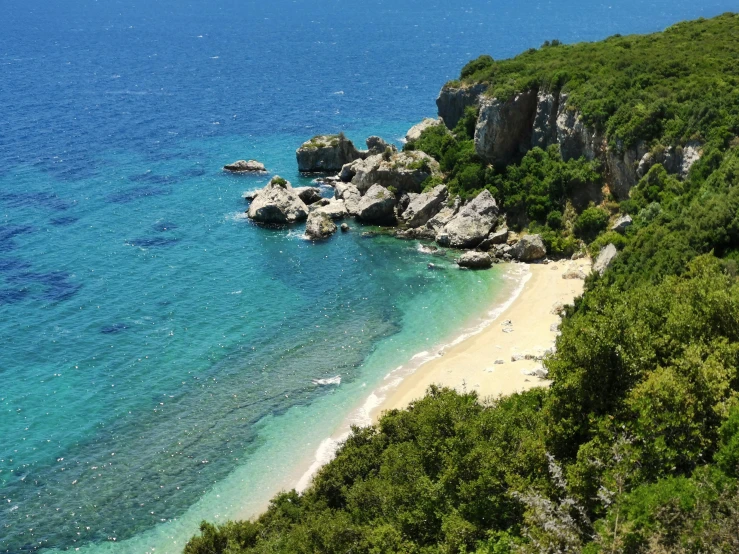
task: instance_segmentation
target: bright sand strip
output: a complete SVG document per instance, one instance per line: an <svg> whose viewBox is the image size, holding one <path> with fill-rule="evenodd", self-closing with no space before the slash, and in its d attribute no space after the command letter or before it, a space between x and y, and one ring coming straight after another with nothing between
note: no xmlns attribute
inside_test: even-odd
<svg viewBox="0 0 739 554"><path fill-rule="evenodd" d="M530 276L519 296L487 327L478 333L445 350L443 355L420 366L413 374L406 376L396 389L392 390L373 413L375 421L384 411L406 408L412 401L422 398L431 384L453 388L460 392L476 391L480 399L510 394L549 384L546 380L523 374L542 366L540 361L523 359L513 362L513 357L528 354L541 356L547 349L553 347L557 332L554 326L561 320L552 310L557 303L570 304L583 292L584 282L581 278L565 279L563 274L579 269L586 275L590 272L591 265L589 259L529 265Z"/></svg>

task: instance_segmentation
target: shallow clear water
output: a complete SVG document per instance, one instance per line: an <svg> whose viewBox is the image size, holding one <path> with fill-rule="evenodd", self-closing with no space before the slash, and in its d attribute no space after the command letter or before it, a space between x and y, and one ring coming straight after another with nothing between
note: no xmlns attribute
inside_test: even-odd
<svg viewBox="0 0 739 554"><path fill-rule="evenodd" d="M297 185L311 182L297 174L293 150L313 133L343 130L358 142L372 133L396 141L411 124L435 112L433 101L443 81L455 76L463 62L485 51L501 58L555 37L568 42L657 29L680 19L714 15L733 7L729 1L579 2L471 2L462 6L412 0L403 4L380 2L162 2L148 6L113 0L52 5L38 1L5 3L0 21L1 106L0 125L0 552L79 548L86 552L178 552L201 518L220 520L253 512L278 489L293 486L323 439L339 428L388 372L421 351L435 347L483 314L507 286L501 271L476 273L456 270L451 258L432 258L418 251L416 242L362 238L358 230L317 245L301 239L302 229L259 229L244 219L242 192L264 185L268 177L226 176L218 168L238 158L256 158ZM339 387L315 387L312 378L342 377ZM428 270L430 260L442 269Z"/></svg>

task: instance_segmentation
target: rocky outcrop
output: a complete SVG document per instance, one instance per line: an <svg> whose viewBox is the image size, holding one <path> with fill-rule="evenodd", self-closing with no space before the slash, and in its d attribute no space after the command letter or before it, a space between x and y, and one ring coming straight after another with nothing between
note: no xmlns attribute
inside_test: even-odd
<svg viewBox="0 0 739 554"><path fill-rule="evenodd" d="M239 160L231 164L225 165L223 168L224 170L237 173L250 172L252 173L257 172L266 172L265 165L255 160Z"/></svg>
<svg viewBox="0 0 739 554"><path fill-rule="evenodd" d="M352 142L343 135L323 135L317 136L306 142L296 150L296 154L299 171L304 172L325 172L340 171L344 165L358 159L362 158L365 154L355 148Z"/></svg>
<svg viewBox="0 0 739 554"><path fill-rule="evenodd" d="M456 263L461 267L476 269L485 269L491 267L493 262L491 257L486 252L468 251L463 253Z"/></svg>
<svg viewBox="0 0 739 554"><path fill-rule="evenodd" d="M554 94L546 92L538 93L536 112L534 120L531 141L531 147L538 147L545 149L556 142L557 138L557 119L559 107L559 94Z"/></svg>
<svg viewBox="0 0 739 554"><path fill-rule="evenodd" d="M392 225L396 223L395 212L395 206L396 202L395 195L387 189L377 183L369 188L359 203L357 216L361 220L366 223L381 225Z"/></svg>
<svg viewBox="0 0 739 554"><path fill-rule="evenodd" d="M605 147L605 138L585 125L579 112L567 104L567 94L562 94L559 99L555 133L556 141L559 145L562 158L566 161L582 157L591 160L601 157Z"/></svg>
<svg viewBox="0 0 739 554"><path fill-rule="evenodd" d="M628 199L631 188L636 185L639 179L637 172L639 162L648 152L645 144L641 142L631 148L624 148L620 142L614 147L609 147L606 151L606 160L609 179L610 190L617 199L622 200Z"/></svg>
<svg viewBox="0 0 739 554"><path fill-rule="evenodd" d="M631 226L633 222L631 217L628 215L624 215L616 220L616 222L612 225L611 230L616 232L623 233L625 232L627 228Z"/></svg>
<svg viewBox="0 0 739 554"><path fill-rule="evenodd" d="M502 244L506 244L509 234L509 230L505 226L500 229L492 232L482 242L478 247L479 249L484 250L490 250L493 246Z"/></svg>
<svg viewBox="0 0 739 554"><path fill-rule="evenodd" d="M452 205L443 207L437 214L428 221L425 227L432 232L432 238L435 238L438 233L442 230L445 225L451 221L453 217L457 214L461 206L461 202L458 196L454 200Z"/></svg>
<svg viewBox="0 0 739 554"><path fill-rule="evenodd" d="M308 208L288 182L276 175L270 182L253 200L247 213L249 218L257 222L283 224L292 223L306 219L308 212Z"/></svg>
<svg viewBox="0 0 739 554"><path fill-rule="evenodd" d="M368 149L367 154L370 155L382 154L389 148L396 153L397 149L394 145L390 145L385 141L381 138L377 136L370 136L366 141L367 147Z"/></svg>
<svg viewBox="0 0 739 554"><path fill-rule="evenodd" d="M293 190L297 193L300 198L306 205L310 205L315 203L321 200L321 192L319 188L315 187L295 187Z"/></svg>
<svg viewBox="0 0 739 554"><path fill-rule="evenodd" d="M361 198L361 194L357 188L357 187L351 184L337 184L335 188L335 198L344 201L347 212L351 215L357 215Z"/></svg>
<svg viewBox="0 0 739 554"><path fill-rule="evenodd" d="M344 200L340 200L332 199L314 210L312 205L310 208L311 213L315 212L326 215L334 220L341 219L349 215Z"/></svg>
<svg viewBox="0 0 739 554"><path fill-rule="evenodd" d="M593 271L602 276L618 255L618 252L616 248L613 244L610 244L603 248L602 248L594 264Z"/></svg>
<svg viewBox="0 0 739 554"><path fill-rule="evenodd" d="M489 191L483 190L473 201L461 208L457 214L438 232L436 239L439 244L455 248L473 248L477 246L485 239L496 222L499 211L497 204Z"/></svg>
<svg viewBox="0 0 739 554"><path fill-rule="evenodd" d="M478 104L481 94L487 89L487 85L483 84L469 86L444 86L441 91L436 101L438 110L438 114L448 128L453 130L464 114L465 109L470 106L474 106Z"/></svg>
<svg viewBox="0 0 739 554"><path fill-rule="evenodd" d="M506 165L519 159L531 148L534 122L537 110L537 91L531 90L515 95L512 99L505 101L494 98L483 98L480 102L480 111L475 131L475 148L478 155L485 160L495 165Z"/></svg>
<svg viewBox="0 0 739 554"><path fill-rule="evenodd" d="M433 127L443 124L443 122L439 119L424 118L420 123L415 125L409 129L405 136L405 140L409 143L418 140L423 132L427 129Z"/></svg>
<svg viewBox="0 0 739 554"><path fill-rule="evenodd" d="M407 206L402 212L401 221L409 227L419 227L426 224L430 219L438 213L449 195L445 185L439 185L428 192L416 195L411 198Z"/></svg>
<svg viewBox="0 0 739 554"><path fill-rule="evenodd" d="M440 174L439 163L424 152L416 151L394 153L387 157L386 154L371 156L364 160L352 165L355 174L351 181L361 193L365 193L372 185L378 184L386 188L392 187L397 193L408 192L420 192L422 183L429 177Z"/></svg>
<svg viewBox="0 0 739 554"><path fill-rule="evenodd" d="M546 255L546 250L541 236L537 234L535 235L523 235L520 239L512 248L510 252L513 258L525 262L532 262L544 258Z"/></svg>
<svg viewBox="0 0 739 554"><path fill-rule="evenodd" d="M310 238L316 240L324 239L330 236L336 232L337 226L329 216L319 210L316 210L309 215L307 219L305 234Z"/></svg>

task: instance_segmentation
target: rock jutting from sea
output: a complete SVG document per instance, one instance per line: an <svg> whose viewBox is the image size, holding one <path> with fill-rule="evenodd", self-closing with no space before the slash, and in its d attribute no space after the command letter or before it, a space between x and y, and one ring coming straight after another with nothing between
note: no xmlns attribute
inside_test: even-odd
<svg viewBox="0 0 739 554"><path fill-rule="evenodd" d="M344 135L321 135L303 144L296 152L300 168L313 170L329 168L338 175L322 181L334 187L334 198L323 197L318 187L293 187L283 179L276 177L263 189L244 196L252 201L248 211L249 218L258 223L289 224L307 220L305 236L313 240L327 239L337 231L336 221L352 216L362 223L394 228L393 234L398 238L434 241L444 247L469 251L458 258L458 266L468 268L486 268L501 260L537 261L546 257L546 249L540 235L526 235L520 239L509 231L495 199L488 190L484 190L475 197L464 201L458 197L451 197L445 184L435 184L444 180L439 163L426 153L414 150L400 151L377 136L367 139L367 151L358 151ZM409 130L407 136L417 139L425 129L443 124L441 120L426 119Z"/></svg>

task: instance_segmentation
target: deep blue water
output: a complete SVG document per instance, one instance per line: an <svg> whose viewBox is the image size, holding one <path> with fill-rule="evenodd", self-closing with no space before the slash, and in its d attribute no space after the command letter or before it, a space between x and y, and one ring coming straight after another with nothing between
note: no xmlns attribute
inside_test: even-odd
<svg viewBox="0 0 739 554"><path fill-rule="evenodd" d="M243 219L242 192L263 185L268 178L224 176L219 167L238 158L256 158L297 185L310 182L297 174L293 150L313 133L344 131L358 142L372 133L396 141L411 124L434 113L437 91L467 60L485 52L503 58L555 38L568 42L599 39L617 33L651 32L683 19L712 16L738 7L735 1L627 0L428 2L277 0L266 2L109 0L54 2L5 0L0 7L0 525L0 552L79 548L87 552L178 552L201 518L220 520L241 515L296 479L292 472L347 416L388 371L477 318L505 286L501 272L474 273L455 270L450 258L435 260L444 270L430 271L416 243L361 238L357 231L317 245L300 239L301 229L259 229ZM312 378L343 376L339 388L313 386Z"/></svg>

